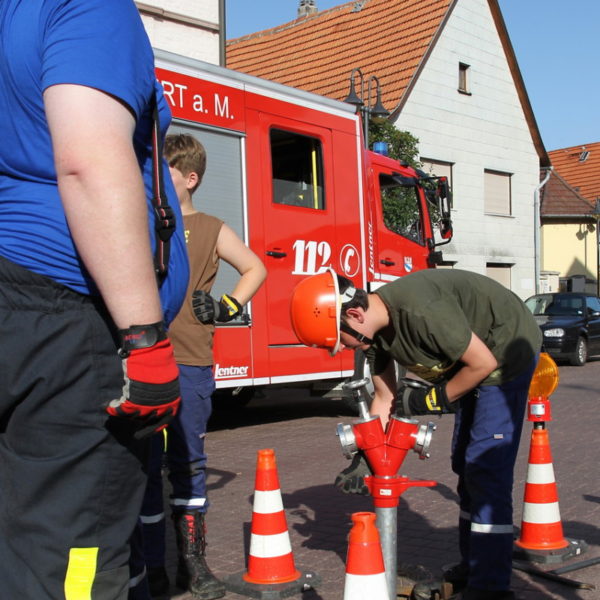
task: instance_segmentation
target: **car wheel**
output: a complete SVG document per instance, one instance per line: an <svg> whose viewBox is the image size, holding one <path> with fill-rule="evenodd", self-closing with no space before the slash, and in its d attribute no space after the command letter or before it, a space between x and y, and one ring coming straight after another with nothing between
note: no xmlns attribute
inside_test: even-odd
<svg viewBox="0 0 600 600"><path fill-rule="evenodd" d="M570 359L570 363L574 366L582 366L586 364L587 358L587 342L585 338L579 336L576 346L575 350L572 355Z"/></svg>

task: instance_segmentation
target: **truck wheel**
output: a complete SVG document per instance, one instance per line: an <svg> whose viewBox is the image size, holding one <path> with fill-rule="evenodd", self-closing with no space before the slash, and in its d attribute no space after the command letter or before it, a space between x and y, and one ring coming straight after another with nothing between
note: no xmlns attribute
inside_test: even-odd
<svg viewBox="0 0 600 600"><path fill-rule="evenodd" d="M355 350L354 355L354 373L351 380L357 380L365 378L369 378L369 382L361 391L362 395L365 399L370 409L374 393L371 374L368 362L364 353L360 350ZM358 415L358 406L356 400L353 395L349 393L345 393L343 397L344 404L354 413ZM397 386L406 373L406 369L395 362Z"/></svg>
<svg viewBox="0 0 600 600"><path fill-rule="evenodd" d="M586 364L587 358L587 340L583 337L579 337L574 351L570 358L570 364L574 366L582 366Z"/></svg>
<svg viewBox="0 0 600 600"><path fill-rule="evenodd" d="M246 406L253 398L255 393L255 388L251 386L246 387L230 388L223 388L215 390L213 394L213 408L221 409L225 408L229 409L242 408Z"/></svg>

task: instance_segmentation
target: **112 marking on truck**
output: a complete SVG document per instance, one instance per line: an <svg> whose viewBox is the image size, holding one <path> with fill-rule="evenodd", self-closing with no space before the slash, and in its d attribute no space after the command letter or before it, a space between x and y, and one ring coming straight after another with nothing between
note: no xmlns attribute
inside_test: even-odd
<svg viewBox="0 0 600 600"><path fill-rule="evenodd" d="M214 352L216 386L248 398L256 386L305 384L326 392L355 373L353 352L340 352L333 358L324 350L301 346L292 331L288 300L299 279L330 267L354 281L356 286L369 290L419 269L432 267L441 261L441 252L435 248L451 239L450 195L445 178L434 178L364 147L361 118L354 106L199 61L156 50L156 72L174 117L170 133L188 133L200 139L207 151L207 172L193 199L196 208L225 220L263 261L269 273L265 282L239 319L216 327ZM231 290L238 272L222 263L212 294L216 297ZM432 213L440 225L441 233L432 227Z"/></svg>

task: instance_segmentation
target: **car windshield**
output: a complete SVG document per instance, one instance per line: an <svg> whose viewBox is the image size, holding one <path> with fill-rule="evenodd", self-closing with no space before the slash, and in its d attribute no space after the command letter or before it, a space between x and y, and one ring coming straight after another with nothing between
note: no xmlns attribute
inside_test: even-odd
<svg viewBox="0 0 600 600"><path fill-rule="evenodd" d="M584 298L580 296L545 294L530 297L526 302L527 307L534 315L557 316L579 316L584 314L585 307Z"/></svg>

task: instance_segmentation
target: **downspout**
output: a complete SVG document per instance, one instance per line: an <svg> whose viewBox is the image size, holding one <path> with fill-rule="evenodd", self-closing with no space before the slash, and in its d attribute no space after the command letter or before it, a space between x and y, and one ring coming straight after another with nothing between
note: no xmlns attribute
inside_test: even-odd
<svg viewBox="0 0 600 600"><path fill-rule="evenodd" d="M534 191L534 268L535 272L534 276L535 292L537 295L540 291L540 276L541 250L540 235L541 231L540 204L540 191L548 181L553 169L552 166L547 168L545 178L536 187Z"/></svg>
<svg viewBox="0 0 600 600"><path fill-rule="evenodd" d="M219 0L219 6L218 4L219 14L219 65L222 67L226 67L226 6L225 4L226 0Z"/></svg>

